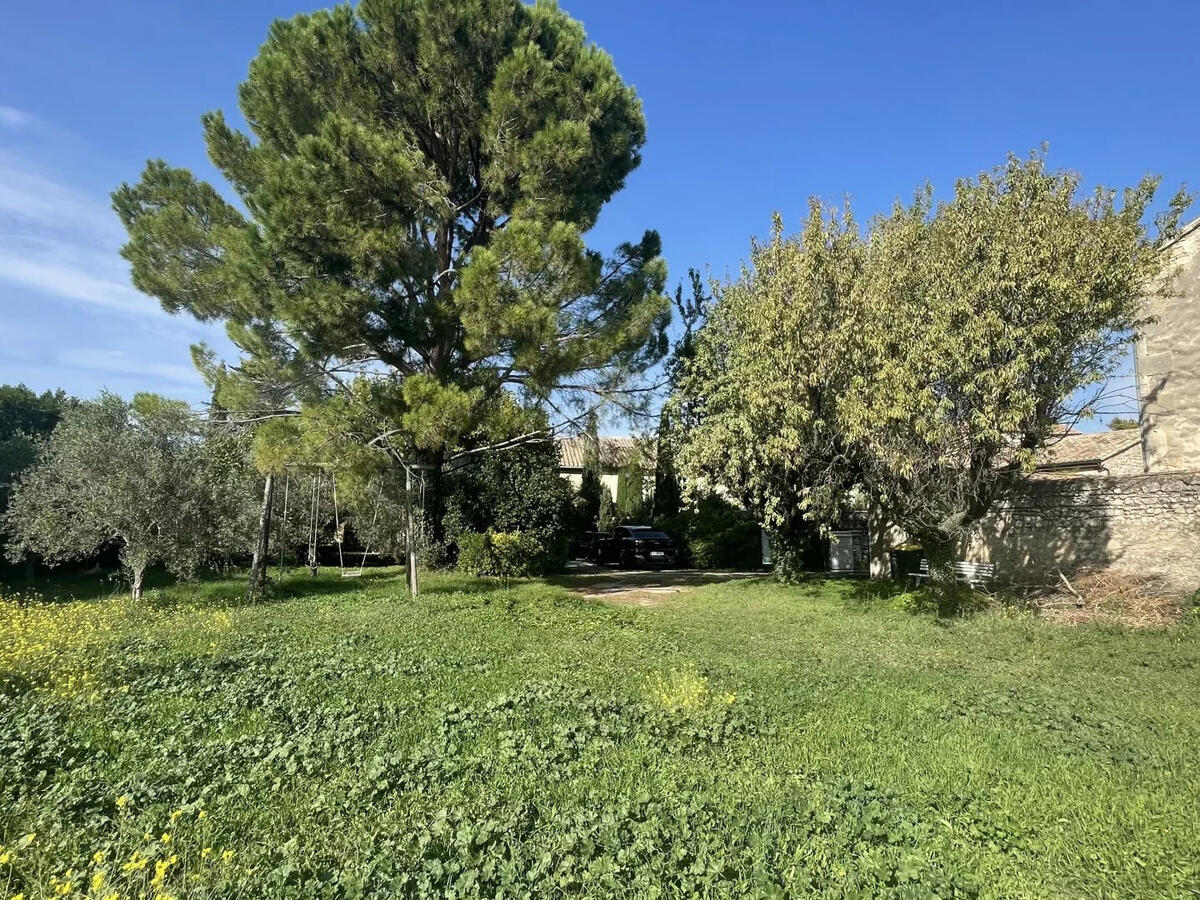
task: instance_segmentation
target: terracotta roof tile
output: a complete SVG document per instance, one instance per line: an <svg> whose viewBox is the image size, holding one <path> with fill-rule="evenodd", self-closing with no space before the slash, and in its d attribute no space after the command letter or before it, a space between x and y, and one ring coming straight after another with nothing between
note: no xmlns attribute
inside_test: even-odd
<svg viewBox="0 0 1200 900"><path fill-rule="evenodd" d="M602 437L599 439L602 468L608 470L618 469L630 463L639 451L641 444L637 439L630 437ZM567 469L583 469L586 452L586 438L581 437L559 439L560 455L560 467Z"/></svg>
<svg viewBox="0 0 1200 900"><path fill-rule="evenodd" d="M1088 434L1074 432L1051 438L1047 446L1040 455L1038 466L1040 470L1069 467L1088 468L1101 468L1113 474L1137 474L1143 471L1139 431L1135 429L1122 429Z"/></svg>

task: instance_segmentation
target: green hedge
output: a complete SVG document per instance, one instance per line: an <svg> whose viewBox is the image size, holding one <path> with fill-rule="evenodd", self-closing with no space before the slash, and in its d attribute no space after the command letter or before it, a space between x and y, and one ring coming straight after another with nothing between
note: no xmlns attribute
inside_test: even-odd
<svg viewBox="0 0 1200 900"><path fill-rule="evenodd" d="M504 577L524 577L549 573L561 568L566 553L556 540L549 547L543 539L528 531L499 532L491 530L483 533L465 532L458 537L458 570L477 576Z"/></svg>
<svg viewBox="0 0 1200 900"><path fill-rule="evenodd" d="M761 528L752 516L720 498L709 496L698 501L694 506L674 515L657 519L655 524L674 539L680 552L688 564L700 568L728 568L741 569L756 568L761 565Z"/></svg>

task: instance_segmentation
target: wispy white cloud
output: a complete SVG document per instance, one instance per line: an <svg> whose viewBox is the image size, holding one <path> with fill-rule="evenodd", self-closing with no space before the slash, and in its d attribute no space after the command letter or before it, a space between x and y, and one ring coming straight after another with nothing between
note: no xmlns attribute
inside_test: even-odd
<svg viewBox="0 0 1200 900"><path fill-rule="evenodd" d="M40 232L54 230L76 242L84 240L112 245L119 241L121 236L120 226L115 215L105 203L66 186L34 170L29 164L0 152L0 234L19 233L33 228Z"/></svg>
<svg viewBox="0 0 1200 900"><path fill-rule="evenodd" d="M27 127L37 120L32 114L10 106L0 105L0 127L18 130Z"/></svg>
<svg viewBox="0 0 1200 900"><path fill-rule="evenodd" d="M201 339L226 352L233 351L219 327L163 311L157 300L134 289L127 263L118 255L125 234L103 190L86 190L50 161L66 159L51 123L0 110L0 274L0 381L25 382L43 387L62 387L79 396L91 396L101 384L126 394L149 389L200 401L208 391L192 364L188 346ZM6 127L25 127L25 132L5 143ZM34 155L44 146L45 156Z"/></svg>
<svg viewBox="0 0 1200 900"><path fill-rule="evenodd" d="M98 307L122 314L150 319L183 331L196 331L196 323L164 313L157 301L138 292L130 283L128 268L118 253L123 234L114 213L98 198L91 197L42 173L24 161L0 152L0 282L61 300Z"/></svg>
<svg viewBox="0 0 1200 900"><path fill-rule="evenodd" d="M119 350L70 349L58 353L58 364L82 369L97 373L117 375L145 376L190 385L202 385L202 378L193 366L134 358Z"/></svg>
<svg viewBox="0 0 1200 900"><path fill-rule="evenodd" d="M127 314L165 316L154 300L139 293L126 283L92 269L81 268L52 252L20 255L0 249L0 280L39 293L88 304Z"/></svg>

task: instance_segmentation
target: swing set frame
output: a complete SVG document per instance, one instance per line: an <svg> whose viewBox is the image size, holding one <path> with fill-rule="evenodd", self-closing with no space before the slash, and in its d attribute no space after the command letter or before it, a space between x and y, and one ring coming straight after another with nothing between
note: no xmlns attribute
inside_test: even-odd
<svg viewBox="0 0 1200 900"><path fill-rule="evenodd" d="M285 485L282 512L276 532L276 540L279 546L279 558L278 569L281 576L286 568L286 549L288 545L288 515L290 500L290 480L294 469L313 470L309 476L310 483L308 520L305 531L306 543L306 557L305 564L314 577L319 572L318 551L320 540L320 508L325 468L332 468L331 464L310 463L285 467ZM365 544L357 567L346 565L344 549L344 521L341 517L337 491L336 475L331 473L330 477L334 519L334 542L337 546L339 571L342 578L355 578L363 575L367 558L372 555L370 538ZM381 483L374 507L370 530L377 524L383 497L383 487Z"/></svg>

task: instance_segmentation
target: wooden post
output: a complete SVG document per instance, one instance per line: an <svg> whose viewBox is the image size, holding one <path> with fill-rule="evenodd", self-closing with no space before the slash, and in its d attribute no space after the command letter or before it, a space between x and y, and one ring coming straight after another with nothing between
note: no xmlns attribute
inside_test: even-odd
<svg viewBox="0 0 1200 900"><path fill-rule="evenodd" d="M418 594L417 559L417 531L414 517L412 500L413 484L412 470L411 465L405 465L406 479L406 491L405 495L407 544L407 580L410 596L415 599Z"/></svg>

